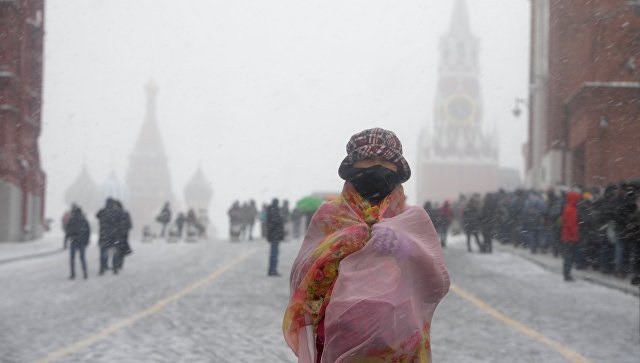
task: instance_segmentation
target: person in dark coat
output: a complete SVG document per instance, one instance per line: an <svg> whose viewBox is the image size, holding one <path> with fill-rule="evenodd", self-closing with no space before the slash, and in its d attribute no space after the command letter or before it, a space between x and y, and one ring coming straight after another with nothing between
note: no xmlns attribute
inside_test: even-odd
<svg viewBox="0 0 640 363"><path fill-rule="evenodd" d="M548 228L549 234L548 232L549 240L548 245L551 249L553 256L556 257L560 254L561 238L561 229L562 231L561 218L562 212L564 208L564 202L565 196L561 193L559 196L552 190L548 192L548 209L547 214L549 223Z"/></svg>
<svg viewBox="0 0 640 363"><path fill-rule="evenodd" d="M247 209L246 213L246 217L247 219L245 229L246 227L246 235L248 235L248 240L253 240L253 231L255 223L256 220L258 215L258 211L254 200L250 200Z"/></svg>
<svg viewBox="0 0 640 363"><path fill-rule="evenodd" d="M267 237L267 241L271 244L270 253L268 273L269 276L280 276L277 269L279 250L279 243L284 240L284 222L282 212L279 207L278 199L274 198L271 204L266 211Z"/></svg>
<svg viewBox="0 0 640 363"><path fill-rule="evenodd" d="M577 204L578 220L578 227L579 239L581 242L578 254L577 269L585 269L591 266L597 266L598 260L598 251L600 247L600 241L598 237L598 232L600 227L599 223L600 219L598 212L594 207L592 193L588 192L584 192L581 201Z"/></svg>
<svg viewBox="0 0 640 363"><path fill-rule="evenodd" d="M169 202L165 203L160 213L156 218L156 221L160 223L162 226L161 232L160 236L164 238L165 236L166 229L167 225L171 222L171 219L172 215L169 203L167 203Z"/></svg>
<svg viewBox="0 0 640 363"><path fill-rule="evenodd" d="M108 264L109 254L114 252L113 247L118 239L117 230L118 218L115 205L115 200L108 197L105 207L98 212L96 216L99 222L99 238L98 245L100 249L100 267L99 274L102 275L108 268Z"/></svg>
<svg viewBox="0 0 640 363"><path fill-rule="evenodd" d="M522 232L526 242L532 253L536 254L543 238L544 231L542 225L547 208L546 204L539 193L535 191L530 191L528 196L524 204L524 209L522 215Z"/></svg>
<svg viewBox="0 0 640 363"><path fill-rule="evenodd" d="M569 192L566 196L566 204L562 213L562 233L561 237L564 260L563 265L563 272L565 281L573 281L574 279L571 275L571 271L573 263L576 262L578 251L579 242L578 221L578 216L577 205L581 198L581 194L574 192Z"/></svg>
<svg viewBox="0 0 640 363"><path fill-rule="evenodd" d="M438 219L438 226L435 227L439 235L442 247L446 247L447 236L449 228L453 220L453 211L448 200L445 200L442 206L438 209L437 213Z"/></svg>
<svg viewBox="0 0 640 363"><path fill-rule="evenodd" d="M132 252L130 247L128 238L129 232L132 228L132 222L129 214L123 207L120 201L114 201L115 216L116 224L116 239L114 249L113 271L116 275L123 267L124 257Z"/></svg>
<svg viewBox="0 0 640 363"><path fill-rule="evenodd" d="M178 238L182 238L183 231L186 220L184 213L180 212L180 214L179 212L175 221L177 229L177 236Z"/></svg>
<svg viewBox="0 0 640 363"><path fill-rule="evenodd" d="M469 201L463 211L463 226L466 236L468 252L472 252L471 245L471 236L474 236L480 252L484 252L483 246L480 241L479 237L480 223L480 204L477 197L473 196Z"/></svg>
<svg viewBox="0 0 640 363"><path fill-rule="evenodd" d="M481 225L481 230L483 237L483 244L481 252L492 253L492 245L493 239L496 234L498 215L498 202L497 195L488 192L485 197L480 217Z"/></svg>
<svg viewBox="0 0 640 363"><path fill-rule="evenodd" d="M229 217L229 234L231 242L238 242L243 229L242 218L242 208L239 201L235 201L230 208L227 213Z"/></svg>
<svg viewBox="0 0 640 363"><path fill-rule="evenodd" d="M90 226L84 215L79 207L74 206L71 212L71 215L66 228L68 239L70 243L70 279L75 279L75 255L78 251L80 262L82 267L84 280L88 278L86 261L85 256L85 250L90 238Z"/></svg>

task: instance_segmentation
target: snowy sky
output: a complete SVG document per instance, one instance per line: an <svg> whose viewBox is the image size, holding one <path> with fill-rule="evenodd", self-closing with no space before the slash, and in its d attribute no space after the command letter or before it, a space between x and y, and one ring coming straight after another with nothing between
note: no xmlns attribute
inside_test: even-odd
<svg viewBox="0 0 640 363"><path fill-rule="evenodd" d="M214 189L211 213L214 223L226 230L226 210L233 200L255 198L259 203L278 196L294 200L313 191L339 191L342 184L336 170L345 153L345 144L354 132L377 126L394 130L402 140L406 159L415 166L418 133L431 122L437 77L438 39L448 28L454 0L311 0L187 0L47 0L45 15L46 33L43 126L41 141L42 161L47 177L47 215L57 220L65 207L63 196L85 161L94 179L101 184L112 170L123 181L129 156L145 115L144 84L152 77L159 86L157 118L169 156L174 194L181 200L184 186L200 162ZM500 130L500 165L523 169L522 144L526 141L527 117L515 118L511 112L515 97L526 97L528 83L530 4L528 0L468 0L472 30L481 40L481 82L484 105L484 126ZM410 201L414 202L415 186L412 179L404 185Z"/></svg>

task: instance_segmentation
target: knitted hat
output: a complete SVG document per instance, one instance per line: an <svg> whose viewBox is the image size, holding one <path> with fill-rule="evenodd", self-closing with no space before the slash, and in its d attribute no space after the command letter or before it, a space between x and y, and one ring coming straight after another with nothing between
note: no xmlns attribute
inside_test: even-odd
<svg viewBox="0 0 640 363"><path fill-rule="evenodd" d="M392 132L381 128L372 128L360 132L352 136L346 146L347 155L340 165L338 172L340 177L345 180L347 179L347 171L352 168L354 163L361 160L376 156L380 157L387 161L392 162L398 166L399 184L409 180L411 173L410 167L402 154L402 146L400 141L396 135Z"/></svg>

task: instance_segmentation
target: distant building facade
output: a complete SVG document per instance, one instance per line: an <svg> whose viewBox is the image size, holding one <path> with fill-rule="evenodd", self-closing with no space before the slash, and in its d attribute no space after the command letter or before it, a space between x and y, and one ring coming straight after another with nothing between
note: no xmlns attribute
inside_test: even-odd
<svg viewBox="0 0 640 363"><path fill-rule="evenodd" d="M619 0L532 0L532 17L529 110L529 139L526 152L526 184L531 187L544 188L560 185L587 187L600 187L628 179L640 177L640 68L640 6L635 2Z"/></svg>
<svg viewBox="0 0 640 363"><path fill-rule="evenodd" d="M158 88L154 81L150 81L146 86L147 102L145 120L131 155L126 176L126 183L128 195L128 207L136 229L141 228L145 225L155 225L155 218L159 213L166 201L172 203L174 199L171 184L171 179L166 151L162 140L156 118L156 100Z"/></svg>
<svg viewBox="0 0 640 363"><path fill-rule="evenodd" d="M0 1L0 241L20 241L38 238L43 232L45 184L45 175L41 168L38 141L41 131L42 79L43 70L44 0L22 0L18 1Z"/></svg>
<svg viewBox="0 0 640 363"><path fill-rule="evenodd" d="M498 141L495 135L487 134L483 129L483 105L479 80L479 40L471 33L466 1L456 0L449 30L440 40L439 76L437 86L437 92L434 104L433 127L431 132L424 129L420 136L418 148L417 187L418 204L427 201L439 201L458 198L459 194L482 193L497 190L499 185L498 150Z"/></svg>

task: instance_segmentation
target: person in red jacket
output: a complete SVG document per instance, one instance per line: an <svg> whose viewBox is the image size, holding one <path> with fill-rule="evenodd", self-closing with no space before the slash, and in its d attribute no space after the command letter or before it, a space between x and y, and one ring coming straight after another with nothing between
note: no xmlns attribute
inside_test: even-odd
<svg viewBox="0 0 640 363"><path fill-rule="evenodd" d="M575 192L569 192L566 196L566 204L562 213L562 232L561 237L563 248L563 255L564 259L563 268L564 277L565 281L573 281L571 274L572 265L577 260L579 238L578 233L578 222L577 204L581 199L580 193Z"/></svg>

